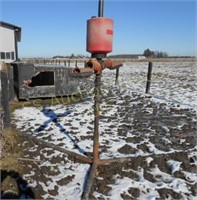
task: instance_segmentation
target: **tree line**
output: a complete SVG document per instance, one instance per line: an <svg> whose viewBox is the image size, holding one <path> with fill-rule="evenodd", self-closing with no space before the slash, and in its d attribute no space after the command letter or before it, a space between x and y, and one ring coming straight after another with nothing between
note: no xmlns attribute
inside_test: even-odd
<svg viewBox="0 0 197 200"><path fill-rule="evenodd" d="M146 57L161 58L165 58L169 57L167 53L162 51L152 51L148 48L149 49L144 50L143 55Z"/></svg>

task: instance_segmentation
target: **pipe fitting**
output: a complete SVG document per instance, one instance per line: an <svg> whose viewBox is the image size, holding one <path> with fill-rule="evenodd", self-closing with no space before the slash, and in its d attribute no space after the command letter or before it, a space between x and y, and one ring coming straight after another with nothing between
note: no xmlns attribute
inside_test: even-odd
<svg viewBox="0 0 197 200"><path fill-rule="evenodd" d="M113 63L112 59L107 58L109 59L104 60L104 65L103 63L104 67L105 68L110 68L113 64Z"/></svg>
<svg viewBox="0 0 197 200"><path fill-rule="evenodd" d="M105 70L103 69L107 68L111 70L116 69L122 66L123 64L120 62L116 62L109 58L103 61L102 62L102 63L99 62L95 59L91 59L87 62L85 67L88 68L92 68L96 74L100 74L102 70Z"/></svg>
<svg viewBox="0 0 197 200"><path fill-rule="evenodd" d="M120 62L114 62L111 58L110 60L109 58L105 60L104 63L104 68L107 68L111 70L116 69L122 66L123 64Z"/></svg>
<svg viewBox="0 0 197 200"><path fill-rule="evenodd" d="M102 67L101 62L100 64L97 60L93 59L90 59L86 64L86 68L92 68L96 74L101 73L102 69Z"/></svg>
<svg viewBox="0 0 197 200"><path fill-rule="evenodd" d="M93 72L93 69L89 68L80 68L76 67L72 69L72 73L89 73Z"/></svg>

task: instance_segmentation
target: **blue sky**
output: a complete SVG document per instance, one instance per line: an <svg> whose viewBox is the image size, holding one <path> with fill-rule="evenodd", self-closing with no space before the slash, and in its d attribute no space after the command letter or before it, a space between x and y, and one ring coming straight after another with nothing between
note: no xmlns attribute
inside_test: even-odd
<svg viewBox="0 0 197 200"><path fill-rule="evenodd" d="M174 1L170 0L163 1L159 0L149 1L151 0L129 0L125 1L115 0L105 0L104 17L114 18L114 33L113 52L110 54L142 54L145 49L164 51L172 56L177 55L185 55L192 56L197 55L197 42L196 38L197 30L197 9L195 0L178 0ZM22 40L19 44L19 57L51 57L57 55L66 55L77 54L90 55L86 51L86 20L98 14L98 0L75 0L71 1L65 0L37 0L31 1L25 0L21 1L15 0L0 0L0 20L17 25L22 27Z"/></svg>

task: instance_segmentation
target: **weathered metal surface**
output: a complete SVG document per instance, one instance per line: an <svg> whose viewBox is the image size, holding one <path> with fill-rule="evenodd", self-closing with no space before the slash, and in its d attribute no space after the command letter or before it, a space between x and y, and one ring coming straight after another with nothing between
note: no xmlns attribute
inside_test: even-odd
<svg viewBox="0 0 197 200"><path fill-rule="evenodd" d="M55 75L55 92L56 96L70 95L77 92L77 80L72 77L69 72L72 70L69 68L61 67L63 68L57 67L56 66Z"/></svg>
<svg viewBox="0 0 197 200"><path fill-rule="evenodd" d="M18 98L19 99L23 99L40 98L44 97L63 96L71 95L77 93L77 89L78 83L77 79L71 76L71 68L65 67L66 66L48 65L39 65L20 63L12 63L12 64L14 71L14 82L15 88Z"/></svg>

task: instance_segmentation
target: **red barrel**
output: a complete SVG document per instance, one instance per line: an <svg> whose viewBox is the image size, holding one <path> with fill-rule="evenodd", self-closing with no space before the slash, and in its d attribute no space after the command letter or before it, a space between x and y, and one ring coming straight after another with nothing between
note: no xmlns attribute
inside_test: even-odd
<svg viewBox="0 0 197 200"><path fill-rule="evenodd" d="M112 51L113 33L113 20L109 18L99 17L94 17L96 18L89 19L87 22L87 51L91 53L99 53L104 54L108 53Z"/></svg>

